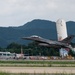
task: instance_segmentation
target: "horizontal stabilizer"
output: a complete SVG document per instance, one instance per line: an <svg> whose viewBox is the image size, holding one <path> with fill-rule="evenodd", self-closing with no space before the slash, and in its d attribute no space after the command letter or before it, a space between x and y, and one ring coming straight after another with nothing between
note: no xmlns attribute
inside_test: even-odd
<svg viewBox="0 0 75 75"><path fill-rule="evenodd" d="M61 42L68 43L68 44L71 43L72 40L75 36L75 35L71 35L69 36L61 41Z"/></svg>

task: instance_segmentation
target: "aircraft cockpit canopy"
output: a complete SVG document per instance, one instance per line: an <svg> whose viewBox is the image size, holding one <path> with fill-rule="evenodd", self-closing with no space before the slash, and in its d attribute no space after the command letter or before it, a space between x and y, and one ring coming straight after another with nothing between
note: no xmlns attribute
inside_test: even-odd
<svg viewBox="0 0 75 75"><path fill-rule="evenodd" d="M33 38L40 38L42 37L35 35L30 36Z"/></svg>

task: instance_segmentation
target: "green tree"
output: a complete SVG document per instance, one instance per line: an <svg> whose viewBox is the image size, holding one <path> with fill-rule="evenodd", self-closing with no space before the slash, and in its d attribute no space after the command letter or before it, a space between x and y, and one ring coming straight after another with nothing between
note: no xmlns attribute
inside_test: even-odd
<svg viewBox="0 0 75 75"><path fill-rule="evenodd" d="M13 42L14 43L9 44L6 49L11 52L14 53L15 52L16 53L20 53L21 51L21 45L17 43Z"/></svg>

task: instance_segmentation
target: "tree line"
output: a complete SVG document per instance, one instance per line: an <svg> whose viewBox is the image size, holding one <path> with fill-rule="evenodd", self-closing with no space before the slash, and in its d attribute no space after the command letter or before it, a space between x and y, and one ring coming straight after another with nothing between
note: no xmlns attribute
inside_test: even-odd
<svg viewBox="0 0 75 75"><path fill-rule="evenodd" d="M59 49L57 48L52 48L46 47L38 46L36 42L32 42L27 45L22 45L14 42L10 44L5 48L1 48L0 46L0 51L8 51L12 53L21 53L21 49L22 50L24 54L32 56L39 56L37 55L44 56L60 56L59 51ZM69 55L75 56L75 53L71 50L69 50ZM72 43L73 47L75 44Z"/></svg>

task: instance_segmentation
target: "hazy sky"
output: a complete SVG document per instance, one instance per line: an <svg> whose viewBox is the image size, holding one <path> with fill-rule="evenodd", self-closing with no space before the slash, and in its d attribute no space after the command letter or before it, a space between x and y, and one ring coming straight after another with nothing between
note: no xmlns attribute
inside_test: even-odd
<svg viewBox="0 0 75 75"><path fill-rule="evenodd" d="M6 27L9 26L19 26L24 24L34 19L42 19L54 21L57 21L57 19L62 18L66 21L73 20L71 21L75 21L75 0L0 0L0 26Z"/></svg>

